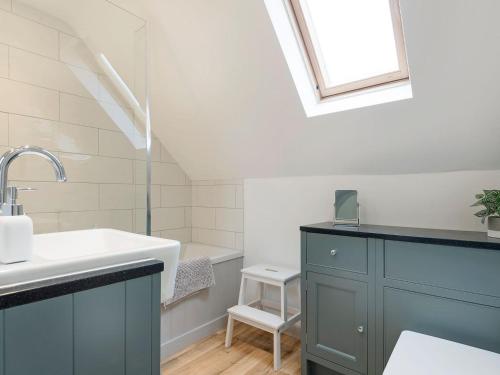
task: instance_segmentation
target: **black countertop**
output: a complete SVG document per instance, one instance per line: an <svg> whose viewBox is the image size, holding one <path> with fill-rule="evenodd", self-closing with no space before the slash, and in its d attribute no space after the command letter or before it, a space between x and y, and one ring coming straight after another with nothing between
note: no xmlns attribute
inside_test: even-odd
<svg viewBox="0 0 500 375"><path fill-rule="evenodd" d="M38 301L78 292L149 275L161 272L164 268L163 262L151 259L137 261L72 273L40 280L36 280L23 283L19 283L0 287L0 310L3 309Z"/></svg>
<svg viewBox="0 0 500 375"><path fill-rule="evenodd" d="M316 224L301 226L300 230L305 232L360 237L402 241L465 247L489 249L494 250L500 250L500 239L488 237L485 232L445 230L417 228L374 225L361 225L358 227L352 227L340 225L335 226L330 222L325 222Z"/></svg>

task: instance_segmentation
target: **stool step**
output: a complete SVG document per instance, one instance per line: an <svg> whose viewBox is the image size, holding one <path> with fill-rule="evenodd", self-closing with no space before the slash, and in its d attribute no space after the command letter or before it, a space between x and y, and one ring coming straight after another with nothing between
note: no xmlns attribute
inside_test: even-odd
<svg viewBox="0 0 500 375"><path fill-rule="evenodd" d="M240 320L249 324L255 323L261 326L267 327L273 330L279 330L286 323L280 317L271 313L264 311L245 305L237 305L228 309L228 313L236 320Z"/></svg>
<svg viewBox="0 0 500 375"><path fill-rule="evenodd" d="M300 271L298 270L282 267L271 265L263 265L262 264L248 267L241 270L242 274L252 277L251 276L262 278L279 282L288 282L292 280L296 279L300 277Z"/></svg>

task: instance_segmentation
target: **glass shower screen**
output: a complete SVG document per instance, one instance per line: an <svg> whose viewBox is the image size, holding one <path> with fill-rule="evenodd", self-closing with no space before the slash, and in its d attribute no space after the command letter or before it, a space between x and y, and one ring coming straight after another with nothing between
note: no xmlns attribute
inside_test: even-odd
<svg viewBox="0 0 500 375"><path fill-rule="evenodd" d="M13 168L12 179L20 184L39 189L36 193L20 196L26 210L34 220L36 233L105 227L150 234L150 214L148 194L150 190L150 130L148 114L147 61L147 28L144 20L105 0L14 0L9 9L2 10L5 30L0 41L9 49L9 65L8 80L30 93L31 108L22 105L7 107L0 104L0 111L8 113L10 134L8 139L0 142L6 148L30 144L46 148L58 156L66 168L68 179L66 184L53 183L52 172L40 161L28 157ZM28 100L20 96L19 101Z"/></svg>

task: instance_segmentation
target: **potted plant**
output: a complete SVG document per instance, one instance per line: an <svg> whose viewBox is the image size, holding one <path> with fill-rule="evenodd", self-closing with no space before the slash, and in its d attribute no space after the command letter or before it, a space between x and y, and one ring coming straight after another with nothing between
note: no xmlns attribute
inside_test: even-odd
<svg viewBox="0 0 500 375"><path fill-rule="evenodd" d="M484 190L483 193L478 194L474 197L478 200L471 206L484 206L484 208L476 213L475 212L475 216L480 217L483 224L487 218L488 220L488 236L498 238L500 238L500 190Z"/></svg>

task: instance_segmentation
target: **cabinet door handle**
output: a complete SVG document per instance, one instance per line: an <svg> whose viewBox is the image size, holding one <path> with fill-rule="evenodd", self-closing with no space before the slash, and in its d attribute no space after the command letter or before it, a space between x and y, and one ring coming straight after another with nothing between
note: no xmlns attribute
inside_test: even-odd
<svg viewBox="0 0 500 375"><path fill-rule="evenodd" d="M364 331L364 326L358 326L357 329L357 330L361 335Z"/></svg>
<svg viewBox="0 0 500 375"><path fill-rule="evenodd" d="M335 256L337 254L337 250L336 249L332 249L330 252L331 257L332 256Z"/></svg>

